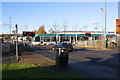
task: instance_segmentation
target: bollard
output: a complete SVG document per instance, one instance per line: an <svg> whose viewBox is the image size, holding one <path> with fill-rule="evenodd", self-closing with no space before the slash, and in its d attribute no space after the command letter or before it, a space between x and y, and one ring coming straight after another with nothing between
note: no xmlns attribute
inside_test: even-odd
<svg viewBox="0 0 120 80"><path fill-rule="evenodd" d="M67 49L58 48L56 51L56 66L67 66L68 64L69 52Z"/></svg>

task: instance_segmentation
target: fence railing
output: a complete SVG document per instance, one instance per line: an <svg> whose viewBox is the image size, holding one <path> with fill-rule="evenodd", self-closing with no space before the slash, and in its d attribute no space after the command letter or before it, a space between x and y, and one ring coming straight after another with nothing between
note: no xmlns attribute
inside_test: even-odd
<svg viewBox="0 0 120 80"><path fill-rule="evenodd" d="M99 40L90 40L86 41L80 41L76 42L79 44L76 44L76 46L81 47L98 47L99 45Z"/></svg>

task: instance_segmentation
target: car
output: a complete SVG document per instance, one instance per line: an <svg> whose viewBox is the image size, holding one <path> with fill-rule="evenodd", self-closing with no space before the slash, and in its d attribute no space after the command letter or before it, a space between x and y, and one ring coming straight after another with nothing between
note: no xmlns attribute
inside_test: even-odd
<svg viewBox="0 0 120 80"><path fill-rule="evenodd" d="M58 48L66 49L70 51L70 53L73 49L73 45L67 42L60 42L52 46L52 50L54 51Z"/></svg>

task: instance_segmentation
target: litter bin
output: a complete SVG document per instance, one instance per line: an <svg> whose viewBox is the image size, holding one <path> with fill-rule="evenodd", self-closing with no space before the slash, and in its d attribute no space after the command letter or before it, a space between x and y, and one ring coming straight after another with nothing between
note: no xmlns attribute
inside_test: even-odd
<svg viewBox="0 0 120 80"><path fill-rule="evenodd" d="M67 66L68 64L69 52L67 49L59 48L56 50L56 66Z"/></svg>

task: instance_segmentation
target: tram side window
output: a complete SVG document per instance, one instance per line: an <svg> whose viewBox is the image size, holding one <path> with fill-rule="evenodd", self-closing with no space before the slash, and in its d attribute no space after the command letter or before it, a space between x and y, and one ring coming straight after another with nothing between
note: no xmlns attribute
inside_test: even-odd
<svg viewBox="0 0 120 80"><path fill-rule="evenodd" d="M48 38L45 38L45 42L49 42L50 40L49 36Z"/></svg>
<svg viewBox="0 0 120 80"><path fill-rule="evenodd" d="M36 37L35 40L35 42L40 42L40 38L38 37Z"/></svg>
<svg viewBox="0 0 120 80"><path fill-rule="evenodd" d="M45 42L49 42L56 41L56 38L54 37L46 37L44 38Z"/></svg>
<svg viewBox="0 0 120 80"><path fill-rule="evenodd" d="M78 40L83 41L87 41L88 39L88 37L79 37Z"/></svg>
<svg viewBox="0 0 120 80"><path fill-rule="evenodd" d="M81 40L82 37L78 37L78 39L77 37L78 41L82 41Z"/></svg>
<svg viewBox="0 0 120 80"><path fill-rule="evenodd" d="M53 37L49 40L53 41L56 41L56 37Z"/></svg>
<svg viewBox="0 0 120 80"><path fill-rule="evenodd" d="M64 41L69 41L69 37L64 37Z"/></svg>
<svg viewBox="0 0 120 80"><path fill-rule="evenodd" d="M96 35L95 40L99 40L99 36L97 36Z"/></svg>

